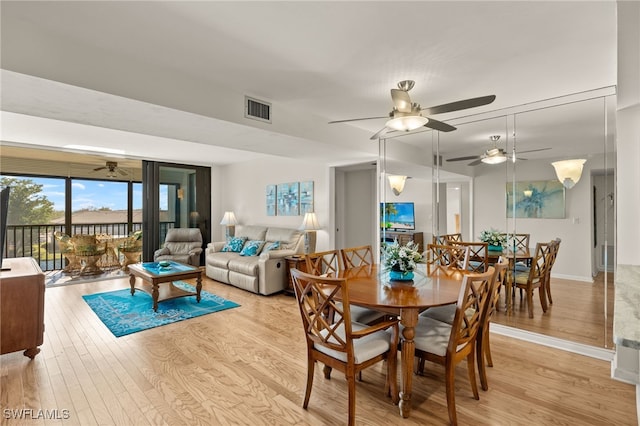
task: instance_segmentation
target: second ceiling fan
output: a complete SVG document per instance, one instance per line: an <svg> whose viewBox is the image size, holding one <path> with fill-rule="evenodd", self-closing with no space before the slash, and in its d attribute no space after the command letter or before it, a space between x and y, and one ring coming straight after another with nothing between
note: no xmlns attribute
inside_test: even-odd
<svg viewBox="0 0 640 426"><path fill-rule="evenodd" d="M492 103L495 99L495 95L491 95L468 99L449 103L427 108L421 108L420 104L412 102L408 93L414 86L415 82L412 80L403 80L398 83L398 89L391 89L391 96L394 106L391 112L386 116L359 118L342 120L330 121L329 124L341 123L355 121L388 118L384 128L379 131L371 137L372 140L380 138L390 131L409 131L417 129L424 126L425 127L444 132L449 132L457 129L455 127L443 122L425 116L451 112L486 105Z"/></svg>
<svg viewBox="0 0 640 426"><path fill-rule="evenodd" d="M478 155L459 157L445 160L449 162L475 160L466 165L473 166L483 163L488 164L499 164L505 162L507 159L506 150L497 147L497 143L500 138L499 134L498 135L490 136L490 139L493 143L493 147L487 150L482 154ZM541 149L536 149L517 152L518 156L520 154L548 150L552 148L539 148ZM527 159L515 157L518 160L525 160Z"/></svg>

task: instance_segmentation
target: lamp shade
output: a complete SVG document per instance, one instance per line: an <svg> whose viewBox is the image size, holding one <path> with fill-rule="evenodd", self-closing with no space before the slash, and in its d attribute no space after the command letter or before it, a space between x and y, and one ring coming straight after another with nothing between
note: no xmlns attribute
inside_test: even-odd
<svg viewBox="0 0 640 426"><path fill-rule="evenodd" d="M407 176L397 175L388 175L389 184L393 193L397 196L401 194L404 188L406 182Z"/></svg>
<svg viewBox="0 0 640 426"><path fill-rule="evenodd" d="M580 180L584 163L587 161L584 159L574 159L570 160L564 160L551 163L555 169L558 180L562 183L565 188L570 189Z"/></svg>
<svg viewBox="0 0 640 426"><path fill-rule="evenodd" d="M234 226L237 224L237 220L233 211L226 211L224 215L222 220L220 223L221 225Z"/></svg>
<svg viewBox="0 0 640 426"><path fill-rule="evenodd" d="M302 223L299 229L307 231L320 229L316 215L314 212L308 212L307 214L306 212Z"/></svg>
<svg viewBox="0 0 640 426"><path fill-rule="evenodd" d="M404 131L408 131L416 129L425 125L429 121L427 117L422 117L424 116L414 114L408 115L399 115L402 113L396 112L395 117L387 121L385 125L390 128L395 130Z"/></svg>

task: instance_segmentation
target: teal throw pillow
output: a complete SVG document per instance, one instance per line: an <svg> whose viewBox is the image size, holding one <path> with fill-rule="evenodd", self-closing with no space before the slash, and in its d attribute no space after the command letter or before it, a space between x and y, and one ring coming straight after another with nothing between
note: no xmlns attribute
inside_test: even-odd
<svg viewBox="0 0 640 426"><path fill-rule="evenodd" d="M278 250L280 247L280 242L278 241L274 241L276 242L270 242L266 243L262 251L262 253L264 253L273 250Z"/></svg>
<svg viewBox="0 0 640 426"><path fill-rule="evenodd" d="M246 242L240 253L240 256L257 256L263 248L265 241L255 240L251 240Z"/></svg>
<svg viewBox="0 0 640 426"><path fill-rule="evenodd" d="M231 237L233 238L229 238L227 242L222 249L222 252L235 252L239 253L242 249L244 244L247 239L246 237Z"/></svg>

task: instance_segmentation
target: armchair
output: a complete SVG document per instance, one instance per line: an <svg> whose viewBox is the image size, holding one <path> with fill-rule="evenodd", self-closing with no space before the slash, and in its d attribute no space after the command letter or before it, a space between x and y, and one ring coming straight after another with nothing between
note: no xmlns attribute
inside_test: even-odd
<svg viewBox="0 0 640 426"><path fill-rule="evenodd" d="M200 255L203 250L202 246L203 242L201 232L198 228L174 228L168 230L163 247L154 253L154 261L171 260L195 266L200 266Z"/></svg>

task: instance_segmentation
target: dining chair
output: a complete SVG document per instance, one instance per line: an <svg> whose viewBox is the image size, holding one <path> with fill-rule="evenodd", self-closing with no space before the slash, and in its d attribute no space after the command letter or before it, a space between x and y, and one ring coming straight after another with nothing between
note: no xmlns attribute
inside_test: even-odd
<svg viewBox="0 0 640 426"><path fill-rule="evenodd" d="M505 276L509 263L507 259L500 257L497 263L493 265L495 272L492 278L490 294L486 307L481 316L479 327L476 340L476 357L481 386L484 391L488 390L488 383L486 371L486 366L493 367L490 345L490 323L498 309L500 296L500 289L504 281Z"/></svg>
<svg viewBox="0 0 640 426"><path fill-rule="evenodd" d="M456 365L466 358L468 374L474 398L479 400L475 369L476 339L483 310L490 299L491 284L495 273L494 267L490 267L488 271L480 274L464 274L452 324L448 324L425 316L420 316L415 331L414 343L416 355L419 359L417 372L422 375L424 371L425 360L445 366L445 383L448 412L450 424L457 425L457 419L455 401L455 375Z"/></svg>
<svg viewBox="0 0 640 426"><path fill-rule="evenodd" d="M345 265L343 252L339 250L330 250L327 251L312 253L305 256L306 267L306 271L312 275L332 277L338 277L341 271L343 271ZM352 320L364 324L372 324L385 318L385 314L379 311L355 305L351 307ZM371 252L371 264L373 259Z"/></svg>
<svg viewBox="0 0 640 426"><path fill-rule="evenodd" d="M469 257L467 269L472 272L477 273L486 272L489 266L488 247L488 242L473 242L451 241L447 243L447 244L459 247L469 247Z"/></svg>
<svg viewBox="0 0 640 426"><path fill-rule="evenodd" d="M547 307L545 291L545 281L547 272L550 262L552 243L537 243L536 247L529 271L523 272L515 271L515 275L512 281L515 287L525 291L527 299L529 318L533 318L533 292L537 287L543 312L547 312Z"/></svg>
<svg viewBox="0 0 640 426"><path fill-rule="evenodd" d="M344 268L346 269L363 266L370 265L374 264L373 253L371 245L365 245L361 246L340 249L343 262Z"/></svg>
<svg viewBox="0 0 640 426"><path fill-rule="evenodd" d="M341 252L338 250L330 250L326 251L318 252L307 254L305 255L306 269L307 272L313 275L331 277L337 277L343 269Z"/></svg>
<svg viewBox="0 0 640 426"><path fill-rule="evenodd" d="M442 273L449 275L463 271L468 269L469 265L469 247L456 246L448 244L441 245L439 244L428 244L427 249L425 254L427 274L431 275L435 273Z"/></svg>
<svg viewBox="0 0 640 426"><path fill-rule="evenodd" d="M344 373L348 388L348 425L355 425L356 401L356 376L360 371L386 359L385 395L390 396L394 404L398 403L397 368L397 350L399 339L398 320L390 320L371 326L351 322L348 286L347 278L321 277L302 272L294 268L291 272L297 304L301 315L307 347L307 381L303 407L307 410L313 383L315 363L319 361L325 365L324 374L326 379L330 379L331 372L334 368ZM328 308L335 313L334 322L329 322L323 314ZM341 295L342 303L338 303L337 295Z"/></svg>
<svg viewBox="0 0 640 426"><path fill-rule="evenodd" d="M551 253L548 267L545 279L545 288L547 299L549 304L553 304L550 287L551 279L551 271L557 257L561 240L559 237L554 240L552 240L552 253Z"/></svg>
<svg viewBox="0 0 640 426"><path fill-rule="evenodd" d="M526 233L504 233L500 235L505 237L507 242L505 246L509 249L517 251L521 251L529 249L530 238L530 234Z"/></svg>
<svg viewBox="0 0 640 426"><path fill-rule="evenodd" d="M451 233L453 234L434 235L431 241L435 244L445 245L449 242L461 242L462 240L462 234L460 233Z"/></svg>

